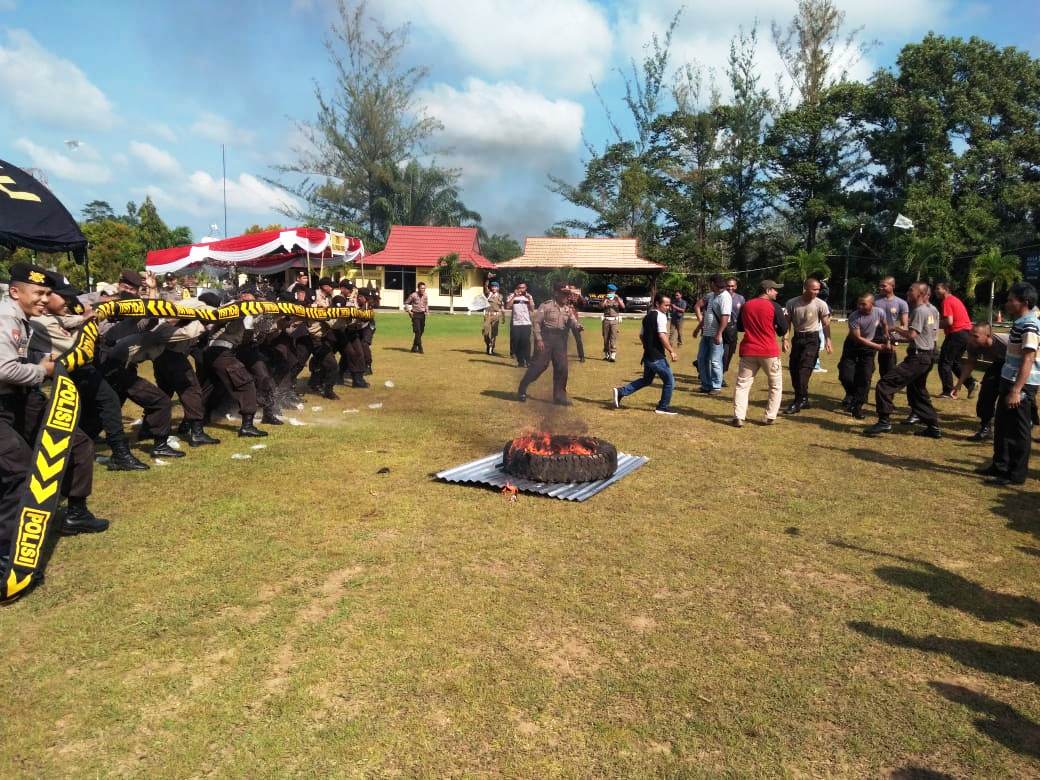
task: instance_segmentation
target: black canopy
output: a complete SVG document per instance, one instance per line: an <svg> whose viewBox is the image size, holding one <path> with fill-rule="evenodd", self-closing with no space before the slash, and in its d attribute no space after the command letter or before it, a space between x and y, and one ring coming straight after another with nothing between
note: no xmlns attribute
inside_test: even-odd
<svg viewBox="0 0 1040 780"><path fill-rule="evenodd" d="M86 260L87 241L71 214L46 187L24 171L0 159L0 244L12 249L22 246L39 251L52 252L72 252L79 263Z"/></svg>

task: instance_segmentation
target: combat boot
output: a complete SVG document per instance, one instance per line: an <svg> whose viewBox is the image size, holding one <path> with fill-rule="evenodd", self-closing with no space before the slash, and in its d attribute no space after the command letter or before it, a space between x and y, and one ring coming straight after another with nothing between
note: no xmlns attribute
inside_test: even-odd
<svg viewBox="0 0 1040 780"><path fill-rule="evenodd" d="M150 456L154 458L166 457L169 458L178 458L185 457L186 453L176 449L169 444L168 435L158 435L154 437L155 444L149 452Z"/></svg>
<svg viewBox="0 0 1040 780"><path fill-rule="evenodd" d="M255 427L254 422L254 414L242 414L242 424L238 431L238 437L254 438L267 437L269 433Z"/></svg>
<svg viewBox="0 0 1040 780"><path fill-rule="evenodd" d="M131 451L128 442L125 440L110 443L112 453L107 465L108 471L123 471L148 470L150 466L136 458Z"/></svg>
<svg viewBox="0 0 1040 780"><path fill-rule="evenodd" d="M190 434L191 428L191 422L184 418L177 428L177 435L182 437L186 437Z"/></svg>
<svg viewBox="0 0 1040 780"><path fill-rule="evenodd" d="M363 374L359 372L352 372L352 386L355 388L369 388L370 384L365 380Z"/></svg>
<svg viewBox="0 0 1040 780"><path fill-rule="evenodd" d="M97 533L105 531L109 526L109 521L95 517L91 511L87 508L85 500L78 500L75 504L71 498L60 534L67 536L83 533Z"/></svg>
<svg viewBox="0 0 1040 780"><path fill-rule="evenodd" d="M323 386L321 392L321 396L328 400L339 400L339 397L334 391L333 385L327 384Z"/></svg>
<svg viewBox="0 0 1040 780"><path fill-rule="evenodd" d="M283 425L284 423L270 407L265 407L262 412L262 416L261 420L262 424L273 425Z"/></svg>
<svg viewBox="0 0 1040 780"><path fill-rule="evenodd" d="M207 434L204 430L202 420L189 422L189 431L187 441L191 447L214 444L220 444L219 440Z"/></svg>

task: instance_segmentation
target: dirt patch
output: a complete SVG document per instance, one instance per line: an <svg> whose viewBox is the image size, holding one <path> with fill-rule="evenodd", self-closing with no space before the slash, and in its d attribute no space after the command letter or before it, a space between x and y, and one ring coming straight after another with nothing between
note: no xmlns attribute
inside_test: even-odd
<svg viewBox="0 0 1040 780"><path fill-rule="evenodd" d="M540 654L539 662L543 667L558 675L566 677L584 677L592 674L601 667L601 661L587 642L573 635L566 635L549 638L541 637L531 642Z"/></svg>
<svg viewBox="0 0 1040 780"><path fill-rule="evenodd" d="M656 621L651 617L644 615L638 615L629 618L626 622L632 629L638 633L648 633L654 631L657 626Z"/></svg>

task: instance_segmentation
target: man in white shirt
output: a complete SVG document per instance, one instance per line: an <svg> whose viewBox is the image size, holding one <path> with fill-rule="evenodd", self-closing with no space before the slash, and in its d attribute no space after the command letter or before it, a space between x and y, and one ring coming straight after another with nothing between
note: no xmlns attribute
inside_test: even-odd
<svg viewBox="0 0 1040 780"><path fill-rule="evenodd" d="M724 277L716 273L710 279L711 291L704 299L701 320L694 332L694 336L701 335L696 365L700 376L700 392L715 396L720 395L723 379L724 333L732 316L732 297L726 289Z"/></svg>

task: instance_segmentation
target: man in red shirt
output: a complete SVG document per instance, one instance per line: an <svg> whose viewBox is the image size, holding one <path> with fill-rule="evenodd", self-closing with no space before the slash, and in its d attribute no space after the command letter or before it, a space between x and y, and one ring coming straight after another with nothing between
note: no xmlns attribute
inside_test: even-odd
<svg viewBox="0 0 1040 780"><path fill-rule="evenodd" d="M760 285L760 294L742 307L737 324L737 329L745 334L739 345L739 367L735 389L733 426L743 427L747 410L749 394L758 370L764 368L767 374L769 391L764 423L768 425L775 421L781 402L783 373L777 337L786 335L788 326L784 310L776 301L779 286L771 280L763 280Z"/></svg>
<svg viewBox="0 0 1040 780"><path fill-rule="evenodd" d="M948 400L954 398L952 392L961 371L960 361L968 345L972 330L972 322L964 303L953 295L948 284L941 281L934 286L941 316L941 326L945 334L945 338L940 350L938 361L938 371L942 386L942 393L939 398ZM964 384L968 390L968 399L973 396L976 384L974 379L970 377Z"/></svg>

